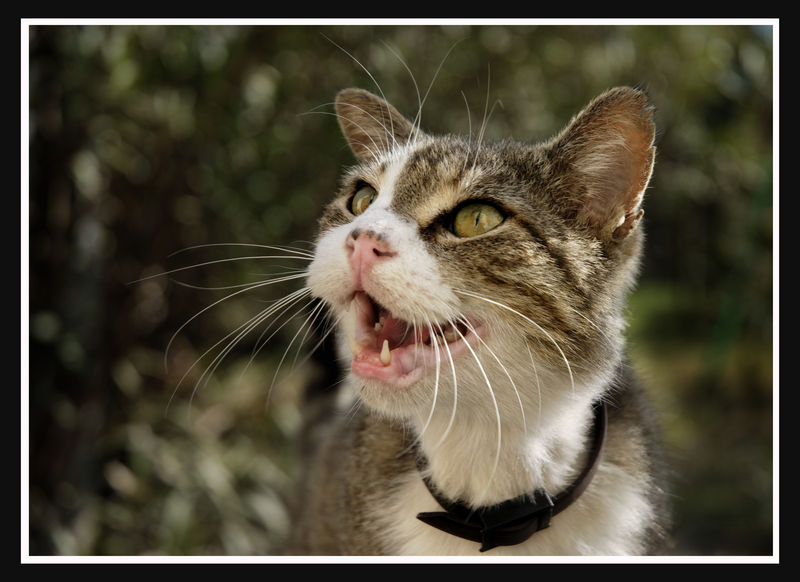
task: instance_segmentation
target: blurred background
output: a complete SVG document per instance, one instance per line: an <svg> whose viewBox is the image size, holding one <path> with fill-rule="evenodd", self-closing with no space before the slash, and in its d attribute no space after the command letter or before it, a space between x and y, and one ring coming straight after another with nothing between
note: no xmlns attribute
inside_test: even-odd
<svg viewBox="0 0 800 582"><path fill-rule="evenodd" d="M29 336L22 388L29 467L22 500L28 502L29 555L256 555L277 553L289 526L286 502L297 467L300 390L319 370L289 345L303 321L287 318L263 335L260 327L232 346L232 334L263 308L301 285L300 280L244 292L244 285L304 268L302 259L237 259L237 257L293 255L254 246L207 246L226 242L311 248L318 212L335 190L340 169L355 162L338 130L330 102L339 89L356 86L378 91L366 67L389 100L411 118L417 112L417 92L406 65L424 94L432 83L421 121L429 132L477 133L488 102L487 139L543 140L558 131L588 100L609 87L626 83L646 89L656 109L658 157L646 199L647 259L629 309L631 357L662 411L664 433L675 476L675 555L769 555L773 553L773 42L771 26L500 26L155 26L69 25L29 26L29 168L27 260Z"/></svg>

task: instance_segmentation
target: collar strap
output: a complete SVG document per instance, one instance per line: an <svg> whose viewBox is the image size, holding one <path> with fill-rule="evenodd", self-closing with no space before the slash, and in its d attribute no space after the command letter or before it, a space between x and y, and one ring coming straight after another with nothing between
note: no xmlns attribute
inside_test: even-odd
<svg viewBox="0 0 800 582"><path fill-rule="evenodd" d="M516 545L526 540L536 532L549 526L551 517L562 511L580 496L591 480L595 472L606 434L607 413L605 403L601 402L594 405L594 433L592 449L585 467L576 480L558 495L551 497L542 489L490 506L473 509L459 501L452 501L443 496L429 479L423 476L423 482L445 512L421 512L416 517L427 524L456 536L481 543L481 552L503 545ZM421 472L427 467L423 455L417 455L417 466Z"/></svg>

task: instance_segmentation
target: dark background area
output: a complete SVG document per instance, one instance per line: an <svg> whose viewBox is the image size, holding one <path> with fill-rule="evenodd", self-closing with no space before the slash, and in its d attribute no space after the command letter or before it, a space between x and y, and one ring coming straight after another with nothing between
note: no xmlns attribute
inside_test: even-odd
<svg viewBox="0 0 800 582"><path fill-rule="evenodd" d="M771 555L773 551L773 40L770 26L486 26L211 26L34 25L29 33L29 190L23 193L30 229L23 236L29 337L23 361L23 442L29 455L22 495L28 505L29 555L253 555L277 553L289 525L285 502L296 468L300 391L316 370L290 350L271 389L274 374L299 325L293 319L263 346L257 329L217 360L232 332L272 301L301 286L300 281L240 293L205 310L244 284L305 266L298 260L219 260L277 252L250 247L197 245L237 243L310 247L319 210L335 191L340 170L353 162L333 116L331 102L337 90L354 85L377 92L374 82L344 48L369 70L389 100L410 118L417 112L417 94L406 64L424 94L433 81L421 118L428 132L478 133L488 104L485 139L541 140L555 133L596 94L619 84L645 88L656 108L658 154L654 176L645 198L646 261L629 309L631 357L662 411L664 434L675 472L675 555ZM150 277L203 262L206 266Z"/></svg>

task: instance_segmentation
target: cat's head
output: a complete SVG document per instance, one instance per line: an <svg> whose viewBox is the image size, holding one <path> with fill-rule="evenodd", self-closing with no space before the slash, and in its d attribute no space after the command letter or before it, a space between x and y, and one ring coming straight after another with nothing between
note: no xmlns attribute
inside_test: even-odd
<svg viewBox="0 0 800 582"><path fill-rule="evenodd" d="M323 213L315 256L307 278L312 291L329 305L341 334L341 351L362 398L374 408L396 415L423 414L437 406L444 411L453 401L463 408L493 400L497 406L535 407L565 390L577 396L613 370L621 356L622 307L636 273L641 244L642 197L652 171L655 151L652 112L642 91L618 87L597 97L554 138L534 146L517 142L479 143L470 138L428 135L381 98L360 89L348 89L337 94L336 109L340 125L359 163L345 174L339 192Z"/></svg>

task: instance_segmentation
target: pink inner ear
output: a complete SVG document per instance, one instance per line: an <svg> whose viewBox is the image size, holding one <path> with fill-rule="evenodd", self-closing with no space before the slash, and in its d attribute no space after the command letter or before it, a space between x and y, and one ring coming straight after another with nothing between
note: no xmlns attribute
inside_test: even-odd
<svg viewBox="0 0 800 582"><path fill-rule="evenodd" d="M592 227L604 238L623 238L633 230L643 214L640 208L644 192L652 172L655 150L653 145L654 127L650 110L644 107L644 95L629 88L621 92L611 92L599 98L577 118L564 134L572 154L572 167L579 175L584 187L584 193L579 203L577 220Z"/></svg>
<svg viewBox="0 0 800 582"><path fill-rule="evenodd" d="M579 213L579 219L600 229L611 225L618 228L624 217L629 217L637 212L652 170L654 151L652 147L639 148L605 144L597 148L599 155L589 155L575 166L582 173L587 186L582 208Z"/></svg>

